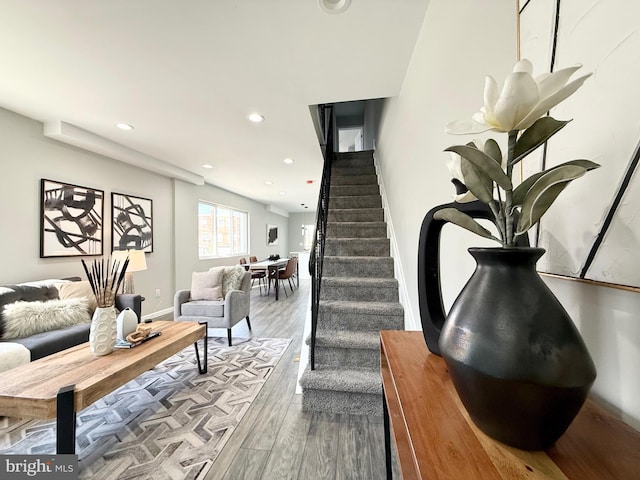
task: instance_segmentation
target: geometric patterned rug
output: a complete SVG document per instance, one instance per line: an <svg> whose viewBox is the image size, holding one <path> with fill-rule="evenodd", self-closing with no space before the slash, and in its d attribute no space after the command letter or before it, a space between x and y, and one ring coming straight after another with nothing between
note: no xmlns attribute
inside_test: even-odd
<svg viewBox="0 0 640 480"><path fill-rule="evenodd" d="M262 387L289 344L291 339L254 338L250 339L234 338L232 347L227 346L226 338L213 337L209 339L208 374L198 374L193 346L187 348L91 405L77 414L76 445L81 479L110 480L137 479L198 479L204 477ZM0 454L55 454L56 420L32 420L0 417Z"/></svg>

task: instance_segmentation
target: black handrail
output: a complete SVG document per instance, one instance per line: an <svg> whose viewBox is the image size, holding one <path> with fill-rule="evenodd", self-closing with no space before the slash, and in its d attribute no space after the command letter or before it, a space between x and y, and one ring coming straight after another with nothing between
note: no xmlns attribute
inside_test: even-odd
<svg viewBox="0 0 640 480"><path fill-rule="evenodd" d="M329 195L332 161L334 156L333 123L333 105L319 105L319 110L323 141L321 145L324 158L324 164L316 214L316 229L310 254L309 267L311 278L311 321L310 354L310 369L315 370L315 347L320 293L328 213L329 201Z"/></svg>

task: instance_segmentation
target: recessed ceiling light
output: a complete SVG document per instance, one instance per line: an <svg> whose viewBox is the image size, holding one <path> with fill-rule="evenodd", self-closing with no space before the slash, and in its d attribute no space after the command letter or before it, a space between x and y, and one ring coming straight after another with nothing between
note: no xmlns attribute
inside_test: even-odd
<svg viewBox="0 0 640 480"><path fill-rule="evenodd" d="M126 130L129 131L134 129L135 128L131 125L126 123L120 123L122 122L114 124L116 127L122 130Z"/></svg>
<svg viewBox="0 0 640 480"><path fill-rule="evenodd" d="M273 185L273 181L267 180L263 183L265 183L265 185Z"/></svg>
<svg viewBox="0 0 640 480"><path fill-rule="evenodd" d="M251 122L258 123L263 122L265 118L264 116L258 113L251 113L248 117L248 118Z"/></svg>
<svg viewBox="0 0 640 480"><path fill-rule="evenodd" d="M293 164L294 162L294 160L290 158L286 158L283 160L285 164Z"/></svg>
<svg viewBox="0 0 640 480"><path fill-rule="evenodd" d="M279 193L280 195L284 195L287 193L284 191L280 191Z"/></svg>
<svg viewBox="0 0 640 480"><path fill-rule="evenodd" d="M212 169L213 167L212 165L208 164L203 164L202 167L208 169Z"/></svg>
<svg viewBox="0 0 640 480"><path fill-rule="evenodd" d="M352 0L318 0L318 4L321 9L327 13L334 14L338 14L344 12L349 6Z"/></svg>

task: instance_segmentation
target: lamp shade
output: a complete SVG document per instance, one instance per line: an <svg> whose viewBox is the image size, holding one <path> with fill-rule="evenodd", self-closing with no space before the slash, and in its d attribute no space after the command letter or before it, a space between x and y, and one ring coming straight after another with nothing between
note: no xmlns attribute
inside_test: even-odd
<svg viewBox="0 0 640 480"><path fill-rule="evenodd" d="M127 268L127 272L131 272L142 271L147 269L146 260L144 251L140 250L122 250L118 251L113 251L112 256L113 260L116 260L123 263L128 256L129 262Z"/></svg>

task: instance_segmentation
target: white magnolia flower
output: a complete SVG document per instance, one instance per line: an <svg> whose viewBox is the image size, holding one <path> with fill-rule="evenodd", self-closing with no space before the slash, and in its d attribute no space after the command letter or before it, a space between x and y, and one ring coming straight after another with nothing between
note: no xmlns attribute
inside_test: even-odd
<svg viewBox="0 0 640 480"><path fill-rule="evenodd" d="M453 152L450 152L450 157L446 164L452 177L457 180L466 185L464 179L462 172L461 165L461 156ZM469 203L478 199L469 191L462 194L455 194L453 197L454 201L460 203Z"/></svg>
<svg viewBox="0 0 640 480"><path fill-rule="evenodd" d="M516 64L512 73L508 76L500 93L495 79L490 76L486 76L484 94L484 105L471 119L455 121L448 124L446 128L446 133L457 134L468 134L479 133L489 130L501 132L509 132L513 130L523 130L529 127L538 119L543 116L552 108L574 93L592 73L587 74L569 83L570 78L582 65L578 65L538 76L534 79L532 75L533 65L527 60L523 59Z"/></svg>

